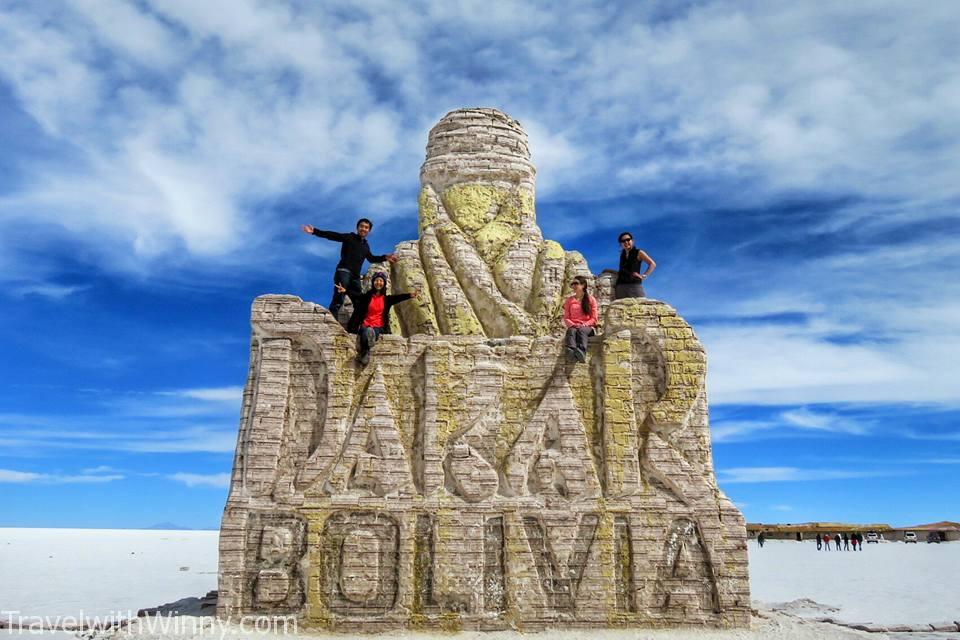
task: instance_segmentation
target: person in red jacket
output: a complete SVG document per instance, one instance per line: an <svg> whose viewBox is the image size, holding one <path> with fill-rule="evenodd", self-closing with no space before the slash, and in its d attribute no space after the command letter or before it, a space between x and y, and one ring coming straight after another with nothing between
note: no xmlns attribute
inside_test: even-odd
<svg viewBox="0 0 960 640"><path fill-rule="evenodd" d="M585 362L588 337L594 335L598 320L598 304L595 298L588 293L586 277L576 275L570 283L574 294L566 299L563 309L563 319L566 327L565 346L568 360L580 362Z"/></svg>
<svg viewBox="0 0 960 640"><path fill-rule="evenodd" d="M826 552L827 551L831 550L830 544L831 538L830 534L826 533L828 534L824 534L823 540L824 542Z"/></svg>
<svg viewBox="0 0 960 640"><path fill-rule="evenodd" d="M369 351L380 336L385 333L390 333L390 310L393 305L419 296L419 291L392 295L386 295L387 276L381 272L377 272L372 277L370 290L354 298L354 310L347 326L347 331L358 334L358 361L365 366L369 361ZM339 293L346 293L346 287L336 282L335 287Z"/></svg>

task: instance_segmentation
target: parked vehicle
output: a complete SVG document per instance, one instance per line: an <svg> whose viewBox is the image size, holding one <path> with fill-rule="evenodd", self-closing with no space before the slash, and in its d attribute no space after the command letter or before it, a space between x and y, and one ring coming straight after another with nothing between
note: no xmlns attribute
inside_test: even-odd
<svg viewBox="0 0 960 640"><path fill-rule="evenodd" d="M874 531L866 533L865 539L867 543L879 543L880 537L878 533Z"/></svg>
<svg viewBox="0 0 960 640"><path fill-rule="evenodd" d="M904 543L912 543L916 544L918 541L917 534L912 531L907 531L904 535Z"/></svg>
<svg viewBox="0 0 960 640"><path fill-rule="evenodd" d="M931 532L927 535L926 542L929 543L935 543L939 544L941 541L939 533L935 532Z"/></svg>

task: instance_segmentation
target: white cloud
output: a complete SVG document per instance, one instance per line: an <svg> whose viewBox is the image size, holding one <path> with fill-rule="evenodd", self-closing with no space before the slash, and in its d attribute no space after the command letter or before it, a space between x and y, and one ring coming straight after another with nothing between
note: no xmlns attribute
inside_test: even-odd
<svg viewBox="0 0 960 640"><path fill-rule="evenodd" d="M734 442L778 438L792 438L808 436L825 437L840 435L861 435L869 433L874 425L867 419L854 419L823 410L815 410L804 406L779 412L775 415L756 419L741 419L737 420L715 419L711 425L711 440L716 443ZM897 434L910 437L907 433L898 430Z"/></svg>
<svg viewBox="0 0 960 640"><path fill-rule="evenodd" d="M237 386L232 386L228 387L185 389L162 393L181 397L195 399L212 402L227 402L236 404L239 408L239 404L242 399L243 387Z"/></svg>
<svg viewBox="0 0 960 640"><path fill-rule="evenodd" d="M96 467L82 469L82 474L98 474L116 472L121 472L117 469L108 465L100 465Z"/></svg>
<svg viewBox="0 0 960 640"><path fill-rule="evenodd" d="M199 486L221 488L228 488L230 483L230 473L208 474L200 474L181 472L170 475L170 478L176 481L181 482L191 487Z"/></svg>
<svg viewBox="0 0 960 640"><path fill-rule="evenodd" d="M722 403L776 403L910 401L959 402L960 308L955 306L959 241L948 232L936 240L863 242L864 229L905 232L902 226L956 215L960 167L960 72L956 70L958 15L949 4L857 1L828 5L718 0L671 7L570 2L544 7L505 2L351 4L349 12L335 3L147 2L74 0L61 9L27 2L0 14L0 79L57 150L40 163L15 149L9 155L22 179L0 198L0 280L23 281L26 262L45 280L29 293L54 297L74 294L56 283L56 251L85 254L100 268L146 276L263 269L297 239L297 251L329 258L334 245L302 242L294 221L280 219L272 205L296 193L306 208L335 195L383 218L415 212L414 192L428 128L449 108L479 105L501 106L528 126L543 196L576 204L597 224L610 225L640 214L619 208L600 218L590 203L639 192L693 200L694 204L673 203L670 216L769 203L797 194L866 200L810 227L786 212L733 242L722 269L754 287L749 293L693 292L703 310L732 315L802 312L815 319L804 325L711 326L698 330L709 350L711 400ZM800 242L810 236L810 256L769 256L746 267L747 255L778 234ZM817 254L821 235L837 246L853 238L848 250ZM864 333L865 340L837 341L835 333ZM678 256L657 256L665 273ZM316 213L318 226L338 222Z"/></svg>
<svg viewBox="0 0 960 640"><path fill-rule="evenodd" d="M242 387L213 387L139 393L126 393L101 388L73 399L85 411L63 414L53 413L42 415L0 413L0 421L6 446L38 453L51 450L71 449L116 451L146 453L184 453L191 452L230 453L235 450Z"/></svg>
<svg viewBox="0 0 960 640"><path fill-rule="evenodd" d="M800 408L795 410L789 410L781 413L781 418L789 425L806 430L821 431L830 433L865 434L868 430L867 426L859 422L830 413L817 412L806 408Z"/></svg>
<svg viewBox="0 0 960 640"><path fill-rule="evenodd" d="M447 108L491 103L527 120L545 191L568 200L584 200L637 189L664 190L678 184L716 194L714 180L753 188L721 189L728 204L800 189L895 197L947 199L960 193L955 178L960 147L960 76L948 61L955 57L956 13L946 6L889 1L813 7L784 2L710 2L671 8L672 16L645 6L622 7L617 16L603 3L569 2L546 8L508 2L356 5L346 12L335 4L263 4L247 0L225 2L104 3L74 0L63 11L27 3L0 17L0 77L13 90L23 109L56 139L80 151L87 162L71 163L71 170L29 168L27 186L0 203L3 213L27 224L61 224L73 239L107 255L113 268L133 269L185 249L195 258L229 256L262 239L249 233L275 225L256 204L312 183L327 191L349 185L362 198L415 185L426 129Z"/></svg>
<svg viewBox="0 0 960 640"><path fill-rule="evenodd" d="M60 285L49 283L33 283L13 288L13 293L21 297L30 295L34 295L55 300L60 300L71 296L76 293L89 289L89 285Z"/></svg>
<svg viewBox="0 0 960 640"><path fill-rule="evenodd" d="M792 511L793 507L789 505L781 504L771 506L771 509L775 511L786 512Z"/></svg>
<svg viewBox="0 0 960 640"><path fill-rule="evenodd" d="M125 479L122 474L110 474L106 475L95 473L86 473L76 475L54 474L16 471L17 470L0 469L0 483L31 483L54 484L82 484L110 482Z"/></svg>
<svg viewBox="0 0 960 640"><path fill-rule="evenodd" d="M31 472L22 472L4 469L0 469L0 482L23 483L35 481L42 478L42 474L39 474Z"/></svg>
<svg viewBox="0 0 960 640"><path fill-rule="evenodd" d="M722 469L718 469L718 482L723 485L747 483L786 482L807 482L857 478L903 475L903 472L889 471L866 471L827 469L803 469L795 467L741 467Z"/></svg>

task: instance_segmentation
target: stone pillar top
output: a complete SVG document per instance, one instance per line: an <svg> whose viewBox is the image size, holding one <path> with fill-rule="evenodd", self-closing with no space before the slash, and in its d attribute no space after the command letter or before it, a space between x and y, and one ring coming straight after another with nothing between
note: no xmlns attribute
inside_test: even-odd
<svg viewBox="0 0 960 640"><path fill-rule="evenodd" d="M438 193L451 184L466 182L486 182L516 185L524 184L532 190L536 171L531 161L528 137L520 123L503 112L492 108L465 108L449 112L430 130L426 150L426 159L421 168L421 183L433 186Z"/></svg>

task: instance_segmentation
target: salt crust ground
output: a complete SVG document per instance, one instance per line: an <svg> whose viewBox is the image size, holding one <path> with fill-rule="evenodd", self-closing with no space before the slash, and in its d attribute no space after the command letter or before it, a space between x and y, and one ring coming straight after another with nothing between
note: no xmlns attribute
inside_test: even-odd
<svg viewBox="0 0 960 640"><path fill-rule="evenodd" d="M865 546L864 552L817 552L812 542L769 541L762 550L750 541L751 587L760 616L755 616L752 629L739 630L686 629L605 631L556 631L521 636L567 640L677 639L730 640L772 638L805 640L815 638L882 638L883 634L870 634L813 622L809 618L828 616L846 621L915 624L960 619L960 604L955 577L960 574L960 543L938 545L890 543ZM19 611L21 616L46 616L53 622L57 616L125 616L138 609L201 594L216 588L217 531L80 530L76 529L0 529L0 611ZM148 629L134 626L130 630L97 634L99 638L160 640L165 638L187 640L291 637L275 633L260 634L235 625L222 627L217 620L184 618L180 628ZM515 632L481 633L457 634L456 639L504 640L522 637ZM380 635L418 640L453 637L449 635L410 632ZM785 613L770 610L782 603L806 598L816 603L783 607ZM913 640L940 637L958 638L957 634L906 634ZM37 638L35 633L0 630L2 636ZM71 634L46 632L43 640L54 636L68 638ZM344 635L313 636L309 637L348 638ZM0 613L5 621L12 614Z"/></svg>

